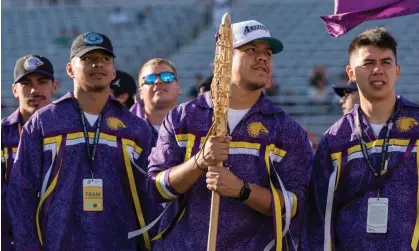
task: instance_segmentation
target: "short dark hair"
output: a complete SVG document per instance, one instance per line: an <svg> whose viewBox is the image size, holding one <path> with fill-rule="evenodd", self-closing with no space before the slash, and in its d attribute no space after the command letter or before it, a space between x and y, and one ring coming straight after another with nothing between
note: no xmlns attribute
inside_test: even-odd
<svg viewBox="0 0 419 251"><path fill-rule="evenodd" d="M129 96L126 101L125 101L123 105L129 109L134 105L135 101L133 96Z"/></svg>
<svg viewBox="0 0 419 251"><path fill-rule="evenodd" d="M348 54L350 58L354 51L355 51L362 47L369 46L374 46L383 49L391 49L395 57L397 63L397 43L394 37L389 33L387 29L381 27L379 28L369 29L360 34L353 39L348 49Z"/></svg>

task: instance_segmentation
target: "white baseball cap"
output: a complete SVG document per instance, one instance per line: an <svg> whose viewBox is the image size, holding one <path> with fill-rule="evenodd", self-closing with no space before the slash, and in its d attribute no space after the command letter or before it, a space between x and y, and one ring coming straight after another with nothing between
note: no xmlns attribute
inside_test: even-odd
<svg viewBox="0 0 419 251"><path fill-rule="evenodd" d="M273 54L279 53L283 50L283 46L282 42L277 39L271 37L270 33L266 26L259 22L255 20L249 20L232 24L233 46L237 48L250 42L256 40L261 40L267 42L271 46Z"/></svg>

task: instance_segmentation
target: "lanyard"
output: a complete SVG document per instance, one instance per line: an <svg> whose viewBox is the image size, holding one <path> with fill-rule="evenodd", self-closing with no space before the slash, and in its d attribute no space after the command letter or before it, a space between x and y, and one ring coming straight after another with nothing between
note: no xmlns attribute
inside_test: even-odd
<svg viewBox="0 0 419 251"><path fill-rule="evenodd" d="M386 173L387 172L389 156L388 155L388 151L390 135L393 125L393 121L396 114L398 110L398 105L399 99L397 98L394 110L388 122L385 126L386 128L386 132L382 148L381 157L381 168L378 173L376 169L372 164L369 158L366 144L363 138L363 136L362 132L363 132L361 120L361 114L362 114L360 106L359 105L357 113L358 119L358 130L360 141L360 145L363 155L365 161L368 167L374 174L377 177Z"/></svg>
<svg viewBox="0 0 419 251"><path fill-rule="evenodd" d="M94 137L92 151L90 148L89 137L86 124L86 119L84 115L83 111L80 107L80 115L85 139L85 143L87 155L89 162L92 176L92 180L94 175L94 169L93 171L95 157L97 148L99 141L100 129L101 125L102 113L99 115L96 128Z"/></svg>

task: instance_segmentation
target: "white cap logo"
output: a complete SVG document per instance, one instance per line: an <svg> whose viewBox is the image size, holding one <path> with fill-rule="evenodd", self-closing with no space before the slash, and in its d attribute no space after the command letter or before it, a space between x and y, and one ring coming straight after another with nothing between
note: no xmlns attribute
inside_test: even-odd
<svg viewBox="0 0 419 251"><path fill-rule="evenodd" d="M26 59L23 66L26 71L31 71L35 70L40 66L44 64L39 58L34 57L30 57Z"/></svg>
<svg viewBox="0 0 419 251"><path fill-rule="evenodd" d="M113 83L111 84L114 86L120 87L120 79L117 80Z"/></svg>

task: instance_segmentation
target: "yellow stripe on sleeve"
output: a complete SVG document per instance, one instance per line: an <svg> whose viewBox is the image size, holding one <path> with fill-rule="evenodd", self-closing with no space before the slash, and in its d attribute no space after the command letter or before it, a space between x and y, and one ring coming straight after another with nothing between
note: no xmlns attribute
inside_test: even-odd
<svg viewBox="0 0 419 251"><path fill-rule="evenodd" d="M291 214L291 217L294 217L296 215L298 206L298 200L297 196L293 193L292 192L293 198L293 206Z"/></svg>
<svg viewBox="0 0 419 251"><path fill-rule="evenodd" d="M340 177L342 160L342 153L340 152L332 154L331 153L331 157L332 161L336 161L337 163L337 173L335 186L335 190L337 189Z"/></svg>
<svg viewBox="0 0 419 251"><path fill-rule="evenodd" d="M157 189L162 197L169 200L172 199L172 198L167 195L164 191L161 185L160 179L164 176L163 175L164 171L163 171L159 173L158 173L155 179L155 181Z"/></svg>
<svg viewBox="0 0 419 251"><path fill-rule="evenodd" d="M7 176L8 162L8 148L4 148L3 152L5 168L5 175L4 179L7 180Z"/></svg>

